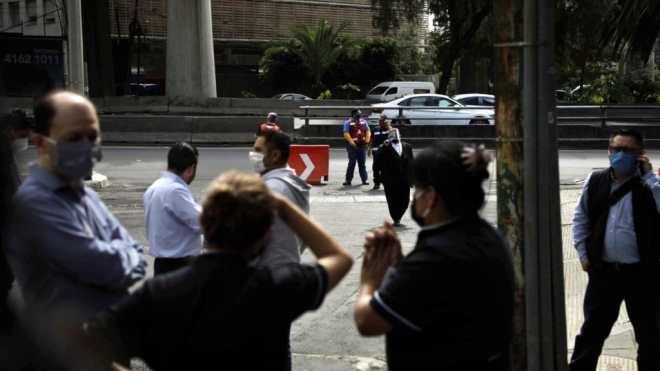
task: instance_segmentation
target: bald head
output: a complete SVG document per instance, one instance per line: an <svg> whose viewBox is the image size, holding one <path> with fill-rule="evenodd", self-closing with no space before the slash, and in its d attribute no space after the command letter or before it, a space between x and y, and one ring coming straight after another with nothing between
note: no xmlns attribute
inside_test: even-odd
<svg viewBox="0 0 660 371"><path fill-rule="evenodd" d="M66 91L60 91L48 95L39 100L34 107L35 127L35 131L42 135L52 137L55 139L62 137L63 132L76 131L80 129L95 130L98 137L99 125L96 110L93 104L86 98L80 95Z"/></svg>

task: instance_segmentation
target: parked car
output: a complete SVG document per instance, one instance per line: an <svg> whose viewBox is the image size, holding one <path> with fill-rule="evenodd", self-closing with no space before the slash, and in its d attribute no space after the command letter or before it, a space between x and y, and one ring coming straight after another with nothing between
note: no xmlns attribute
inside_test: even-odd
<svg viewBox="0 0 660 371"><path fill-rule="evenodd" d="M495 107L495 96L490 94L470 93L472 94L461 94L451 97L458 102L466 106L476 106Z"/></svg>
<svg viewBox="0 0 660 371"><path fill-rule="evenodd" d="M286 100L311 100L313 99L309 97L302 94L294 93L281 93L283 94L278 94L272 97L273 99Z"/></svg>
<svg viewBox="0 0 660 371"><path fill-rule="evenodd" d="M377 85L368 92L365 98L370 101L386 102L412 94L431 94L435 93L435 87L432 82L416 81L391 81L387 82L383 82Z"/></svg>
<svg viewBox="0 0 660 371"><path fill-rule="evenodd" d="M486 108L468 108L460 103L444 95L432 94L418 94L404 97L387 103L373 104L372 112L368 119L370 123L376 123L380 114L383 113L395 124L410 125L459 125L482 124L494 124L494 109ZM422 109L411 109L419 107Z"/></svg>

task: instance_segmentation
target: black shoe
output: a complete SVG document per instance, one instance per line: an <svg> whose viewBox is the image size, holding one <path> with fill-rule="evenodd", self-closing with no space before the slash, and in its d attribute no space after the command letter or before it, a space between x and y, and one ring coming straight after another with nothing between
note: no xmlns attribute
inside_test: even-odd
<svg viewBox="0 0 660 371"><path fill-rule="evenodd" d="M362 185L369 185L369 182L367 181L362 181Z"/></svg>
<svg viewBox="0 0 660 371"><path fill-rule="evenodd" d="M379 183L375 183L372 189L373 190L378 190L380 189L380 185Z"/></svg>
<svg viewBox="0 0 660 371"><path fill-rule="evenodd" d="M345 181L345 182L341 184L344 186L351 186L351 182L349 181Z"/></svg>

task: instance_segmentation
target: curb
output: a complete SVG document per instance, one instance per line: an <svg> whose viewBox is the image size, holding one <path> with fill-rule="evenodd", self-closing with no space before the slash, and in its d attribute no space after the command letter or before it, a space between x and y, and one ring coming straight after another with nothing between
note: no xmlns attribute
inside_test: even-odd
<svg viewBox="0 0 660 371"><path fill-rule="evenodd" d="M87 180L86 179L85 184L90 187L96 191L108 187L110 184L108 177L100 173L94 171L92 174L91 180Z"/></svg>

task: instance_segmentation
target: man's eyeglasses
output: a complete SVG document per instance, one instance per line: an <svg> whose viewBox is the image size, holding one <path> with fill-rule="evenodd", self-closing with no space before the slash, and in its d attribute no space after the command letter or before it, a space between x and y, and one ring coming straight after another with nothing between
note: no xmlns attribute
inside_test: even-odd
<svg viewBox="0 0 660 371"><path fill-rule="evenodd" d="M639 154L642 152L641 148L633 148L622 146L609 146L609 150L614 153L619 152L623 152L627 154Z"/></svg>

